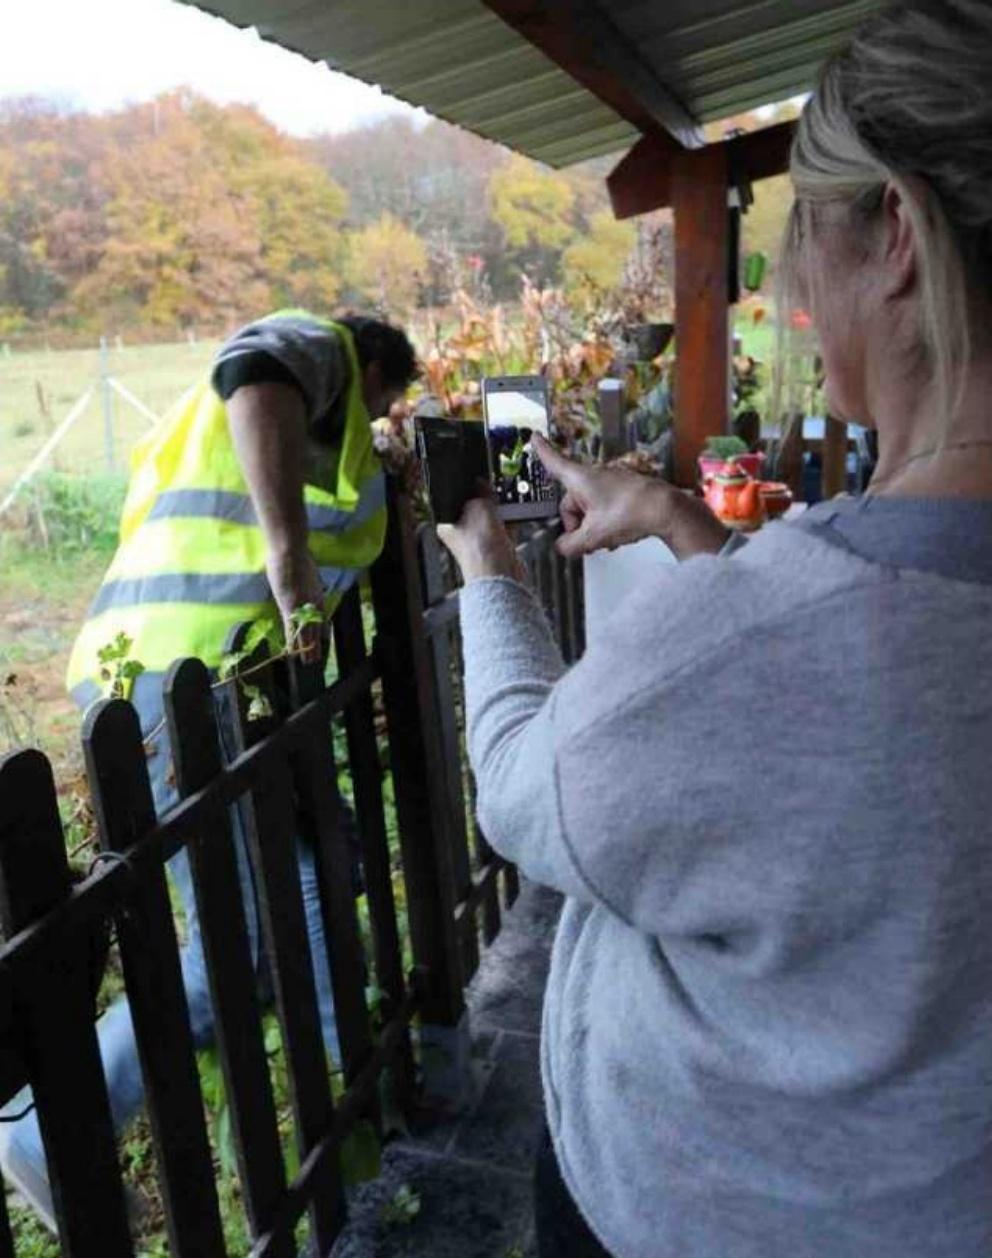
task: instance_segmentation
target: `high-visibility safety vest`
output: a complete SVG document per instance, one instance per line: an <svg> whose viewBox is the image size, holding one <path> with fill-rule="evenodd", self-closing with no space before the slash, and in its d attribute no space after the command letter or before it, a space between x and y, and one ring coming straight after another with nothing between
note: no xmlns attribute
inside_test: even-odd
<svg viewBox="0 0 992 1258"><path fill-rule="evenodd" d="M83 708L107 690L97 653L123 631L131 640L129 657L143 664L148 674L141 681L161 683L161 676L175 659L195 655L212 669L220 664L228 634L236 623L278 617L265 572L266 545L230 435L226 409L207 376L183 395L155 429L137 447L131 456L132 474L122 514L119 546L74 646L68 667L67 686ZM350 329L327 320L317 320L339 336L351 368L343 437L339 445L321 448L318 467L309 466L303 495L309 524L309 547L327 590L325 609L329 614L345 592L382 549L386 525L384 474L373 448L370 419L362 394L362 377ZM303 311L285 311L269 317L312 317Z"/></svg>

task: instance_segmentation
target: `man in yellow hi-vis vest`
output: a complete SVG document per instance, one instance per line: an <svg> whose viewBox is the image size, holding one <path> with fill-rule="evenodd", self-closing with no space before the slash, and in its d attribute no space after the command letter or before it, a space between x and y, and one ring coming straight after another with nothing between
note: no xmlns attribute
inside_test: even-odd
<svg viewBox="0 0 992 1258"><path fill-rule="evenodd" d="M330 322L303 311L282 311L246 326L224 345L210 374L187 391L132 455L132 474L122 515L120 544L71 653L67 685L82 708L107 691L99 651L122 632L131 639L130 657L145 666L130 692L148 742L149 768L156 807L160 815L176 801L163 722L163 676L174 659L194 655L216 670L233 625L269 616L288 626L294 609L311 602L329 612L383 546L386 514L383 472L373 450L370 420L386 413L416 376L415 353L403 331L377 320L349 317ZM123 997L100 1020L98 1031L113 1116L120 1128L142 1105L143 1087L128 1003ZM188 859L184 849L169 864L187 916L182 968L195 1043L201 1048L213 1042L214 1023ZM53 1231L56 1225L38 1123L33 1112L3 1128L2 1169ZM301 838L297 852L323 1035L329 1054L340 1056L313 850ZM239 817L232 811L241 885L252 948L261 975L265 970L251 870ZM310 653L319 647L320 625L307 629L299 645ZM353 832L353 818L341 802L338 823ZM25 1108L23 1094L10 1110Z"/></svg>

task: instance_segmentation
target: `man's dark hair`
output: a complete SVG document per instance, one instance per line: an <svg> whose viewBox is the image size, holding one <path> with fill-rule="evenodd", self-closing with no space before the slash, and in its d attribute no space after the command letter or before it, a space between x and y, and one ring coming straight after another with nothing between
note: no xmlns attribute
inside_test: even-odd
<svg viewBox="0 0 992 1258"><path fill-rule="evenodd" d="M379 363L383 385L390 389L406 389L420 374L414 347L403 330L381 320L349 313L338 320L352 332L360 367L364 370L370 363Z"/></svg>

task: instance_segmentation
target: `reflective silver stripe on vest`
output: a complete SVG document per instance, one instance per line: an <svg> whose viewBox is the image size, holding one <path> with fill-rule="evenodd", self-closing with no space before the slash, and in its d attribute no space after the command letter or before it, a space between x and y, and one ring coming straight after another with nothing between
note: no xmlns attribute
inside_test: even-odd
<svg viewBox="0 0 992 1258"><path fill-rule="evenodd" d="M230 604L255 604L267 602L271 596L269 584L264 573L164 573L135 578L109 581L101 587L90 610L91 618L109 609L159 603Z"/></svg>
<svg viewBox="0 0 992 1258"><path fill-rule="evenodd" d="M90 619L110 609L149 604L181 603L205 605L254 605L268 602L272 598L269 583L265 573L228 573L220 574L189 573L185 574L156 574L138 578L109 581L99 591L89 611ZM341 593L351 587L360 571L354 568L320 567L319 572L328 593Z"/></svg>
<svg viewBox="0 0 992 1258"><path fill-rule="evenodd" d="M320 567L319 572L328 595L345 593L352 586L360 574L360 570L351 568L330 568Z"/></svg>
<svg viewBox="0 0 992 1258"><path fill-rule="evenodd" d="M250 495L230 491L199 489L177 489L160 492L148 516L148 520L187 518L206 518L253 526L259 523ZM385 506L385 477L379 473L366 483L354 511L306 503L308 526L313 531L339 533L366 522Z"/></svg>

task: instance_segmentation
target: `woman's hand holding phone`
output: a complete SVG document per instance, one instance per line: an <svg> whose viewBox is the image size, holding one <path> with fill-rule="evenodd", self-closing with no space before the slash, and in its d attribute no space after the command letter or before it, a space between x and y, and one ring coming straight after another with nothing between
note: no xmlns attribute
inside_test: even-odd
<svg viewBox="0 0 992 1258"><path fill-rule="evenodd" d="M438 537L452 555L458 565L465 583L487 577L504 576L523 583L526 579L526 572L517 554L514 542L499 515L488 482L478 482L479 495L468 501L457 524L438 524L437 530Z"/></svg>
<svg viewBox="0 0 992 1258"><path fill-rule="evenodd" d="M559 506L565 531L556 544L560 555L576 557L604 549L611 550L652 536L661 539L680 560L701 553L717 553L730 535L702 501L686 494L671 484L626 470L578 463L559 452L536 433L533 440L536 453L548 471L566 490Z"/></svg>
<svg viewBox="0 0 992 1258"><path fill-rule="evenodd" d="M720 552L730 534L702 501L668 483L621 469L579 463L560 453L537 433L532 439L536 453L550 475L560 482L565 491L559 507L564 530L556 545L560 554L571 559L603 549L612 550L652 536L660 539L682 560L697 554ZM506 576L523 582L525 574L513 541L498 514L489 485L480 481L479 495L468 502L457 525L438 525L438 536L457 561L465 582L483 577Z"/></svg>

